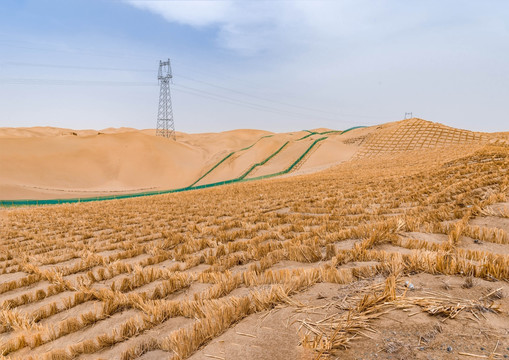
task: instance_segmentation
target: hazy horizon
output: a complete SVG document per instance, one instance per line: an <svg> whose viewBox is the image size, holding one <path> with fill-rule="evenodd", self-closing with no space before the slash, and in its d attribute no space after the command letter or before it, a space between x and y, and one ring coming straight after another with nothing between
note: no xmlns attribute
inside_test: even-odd
<svg viewBox="0 0 509 360"><path fill-rule="evenodd" d="M196 134L213 133L240 131L260 131L276 133L286 133L319 129L338 130L346 130L352 127L337 128L319 127L304 129L306 128L283 131L276 131L260 128L234 128L215 131L186 131L175 129L176 133ZM58 128L67 130L86 131L98 131L98 132L111 129L115 130L124 128L139 131L156 131L155 127L151 128L138 128L126 126L98 128L75 128L46 125L36 125L32 126L2 126L0 129L5 128L24 128L28 129L35 128ZM377 126L389 123L405 120L406 119L401 119L384 123L369 125L366 127ZM509 132L509 128L508 130L496 131L480 131L483 132L490 133ZM468 128L452 127L463 130L476 131ZM437 124L439 122L423 119L422 120L430 121Z"/></svg>

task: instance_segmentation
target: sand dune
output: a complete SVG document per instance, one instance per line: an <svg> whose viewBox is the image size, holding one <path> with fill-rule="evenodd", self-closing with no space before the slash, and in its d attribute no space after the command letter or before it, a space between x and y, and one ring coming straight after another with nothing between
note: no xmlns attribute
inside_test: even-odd
<svg viewBox="0 0 509 360"><path fill-rule="evenodd" d="M287 168L309 147L312 142L309 137L308 139L293 141L289 142L276 156L272 158L265 164L259 167L252 172L248 177L256 177L276 173L283 170Z"/></svg>
<svg viewBox="0 0 509 360"><path fill-rule="evenodd" d="M432 122L416 118L385 124L376 128L376 131L370 132L365 139L362 150L355 155L358 157L369 157L411 150L432 148L436 147L474 143L479 144L484 143L489 140L490 134L475 132L449 127L442 124Z"/></svg>
<svg viewBox="0 0 509 360"><path fill-rule="evenodd" d="M262 138L254 143L254 145L248 149L239 151L231 156L201 181L197 185L207 184L237 178L243 175L249 168L253 164L263 161L268 155L274 152L279 148L287 141L288 137L283 134L278 134L274 136Z"/></svg>
<svg viewBox="0 0 509 360"><path fill-rule="evenodd" d="M357 129L345 133L337 132L320 134L331 130L325 128L277 134L261 130L245 129L214 133L190 134L177 132L177 142L155 136L154 129L138 130L130 128L109 128L101 130L77 130L48 127L18 128L0 128L0 199L41 199L79 197L150 190L162 190L186 187L203 177L196 185L208 184L238 178L255 164L262 162L287 143L282 150L261 166L255 168L248 174L248 178L272 174L285 170L301 156L315 140L326 137L312 148L302 161L295 166L291 175L319 171L355 158L379 156L396 152L456 144L483 143L490 139L490 135L452 128L420 119L411 119L377 126ZM214 166L232 152L230 157L211 171Z"/></svg>
<svg viewBox="0 0 509 360"><path fill-rule="evenodd" d="M184 186L198 175L199 168L195 165L202 162L204 157L202 151L180 142L173 142L135 132L84 136L34 137L2 138L0 141L2 150L0 154L0 184L18 187L18 197L20 189L25 188L30 189L31 196L37 188L44 188L47 195L48 190L54 190L56 195L64 191L92 192L131 191L136 189L166 186ZM3 193L0 197L5 198L13 195Z"/></svg>

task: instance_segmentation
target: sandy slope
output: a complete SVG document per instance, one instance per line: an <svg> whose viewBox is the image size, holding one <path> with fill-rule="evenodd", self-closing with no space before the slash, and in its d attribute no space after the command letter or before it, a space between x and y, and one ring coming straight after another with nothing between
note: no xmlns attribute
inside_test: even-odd
<svg viewBox="0 0 509 360"><path fill-rule="evenodd" d="M469 132L418 119L411 119L367 128L356 129L345 133L316 134L309 136L309 131L275 134L267 131L247 129L213 133L191 134L177 133L177 142L154 136L154 129L139 130L128 128L93 130L76 130L47 127L19 128L0 128L0 199L40 199L82 197L109 194L138 192L148 190L165 190L189 186L202 176L208 174L196 184L207 184L236 178L244 174L252 165L263 161L288 141L282 151L249 174L247 178L276 173L286 169L299 158L316 139L328 137L316 145L288 176L320 171L353 158L377 156L401 151L447 145L486 142L490 137L486 134ZM227 155L236 152L212 172L208 171ZM324 132L330 129L320 128L311 131Z"/></svg>
<svg viewBox="0 0 509 360"><path fill-rule="evenodd" d="M6 185L20 189L25 188L33 193L38 188L55 191L55 193L66 191L93 192L128 191L136 189L166 186L185 186L198 172L197 164L203 161L203 152L183 143L168 142L164 139L145 135L138 132L81 136L65 135L61 136L2 138L0 142L2 150L0 157L1 168L0 181L4 190ZM4 198L9 197L8 193L0 197ZM188 161L179 161L184 158Z"/></svg>
<svg viewBox="0 0 509 360"><path fill-rule="evenodd" d="M231 179L237 178L243 175L255 164L261 163L288 142L288 143L279 154L276 158L293 159L293 157L288 157L285 151L288 145L296 143L296 139L302 137L302 133L284 133L282 134L275 134L270 137L263 137L258 140L248 149L238 151L222 163L203 179L197 183L197 185L208 184ZM271 172L272 173L279 171L283 168L280 165L276 170ZM251 177L257 171L252 171L247 177ZM209 170L210 168L205 169Z"/></svg>
<svg viewBox="0 0 509 360"><path fill-rule="evenodd" d="M282 170L287 168L302 154L309 147L312 142L309 137L305 139L300 141L292 141L287 144L279 153L268 161L268 162L254 170L248 177L256 177L276 173Z"/></svg>
<svg viewBox="0 0 509 360"><path fill-rule="evenodd" d="M76 131L56 128L0 128L0 199L34 198L38 199L89 196L100 194L139 191L149 189L169 189L187 186L198 178L203 169L211 166L229 152L250 145L259 138L270 133L256 130L238 130L215 134L201 134L191 135L178 133L178 142L173 142L150 134L154 131L127 129L107 129L99 131L87 130Z"/></svg>

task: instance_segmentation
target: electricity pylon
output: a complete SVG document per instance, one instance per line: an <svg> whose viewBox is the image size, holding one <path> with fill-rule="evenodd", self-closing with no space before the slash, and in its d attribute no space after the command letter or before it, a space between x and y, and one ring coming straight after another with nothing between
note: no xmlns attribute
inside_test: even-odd
<svg viewBox="0 0 509 360"><path fill-rule="evenodd" d="M156 136L160 136L176 140L172 107L170 91L170 81L172 78L170 59L166 61L160 61L158 74L158 78L160 85L159 105L156 132Z"/></svg>

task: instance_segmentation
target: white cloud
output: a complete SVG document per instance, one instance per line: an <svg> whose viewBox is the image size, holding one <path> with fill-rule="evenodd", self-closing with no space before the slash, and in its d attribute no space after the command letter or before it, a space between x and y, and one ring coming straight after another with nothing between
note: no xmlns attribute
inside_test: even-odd
<svg viewBox="0 0 509 360"><path fill-rule="evenodd" d="M206 0L200 1L172 1L168 2L158 1L146 1L126 0L132 5L138 8L150 11L163 17L168 21L216 32L216 39L219 46L236 52L243 55L251 55L268 50L284 35L284 22L288 15L296 6L286 2L278 3L266 1L210 1Z"/></svg>
<svg viewBox="0 0 509 360"><path fill-rule="evenodd" d="M431 120L444 121L457 115L459 123L468 117L473 125L479 116L484 116L482 101L503 105L507 89L490 90L496 79L507 72L509 48L505 45L508 32L506 20L509 7L503 2L497 1L431 0L418 2L402 0L333 0L277 1L261 0L237 1L141 1L125 0L133 5L162 16L169 21L194 27L214 34L217 46L230 51L234 54L252 58L238 62L236 56L231 56L231 64L237 63L240 76L264 80L263 86L248 91L259 91L262 95L273 90L275 94L292 94L304 104L311 103L312 107L326 109L330 112L360 114L374 115L379 114L389 116L411 111ZM464 112L459 117L458 109ZM202 59L192 59L198 63Z"/></svg>
<svg viewBox="0 0 509 360"><path fill-rule="evenodd" d="M196 27L200 27L224 23L228 18L234 6L234 1L173 1L169 2L159 1L150 1L128 0L127 2L138 8L148 10L158 14L162 16L169 21L180 23Z"/></svg>
<svg viewBox="0 0 509 360"><path fill-rule="evenodd" d="M267 1L174 1L167 2L159 1L145 1L127 0L133 6L156 13L169 21L202 29L209 28L216 32L219 46L226 48L245 55L252 55L265 51L281 49L281 44L288 46L320 42L321 37L333 37L342 34L346 36L354 32L360 22L357 14L348 14L349 8L358 8L350 1L345 2L327 1L283 1L279 2Z"/></svg>
<svg viewBox="0 0 509 360"><path fill-rule="evenodd" d="M326 0L302 1L236 1L232 0L218 1L203 0L193 1L151 1L125 0L131 5L157 14L169 21L215 32L218 45L243 55L255 55L262 52L275 51L286 52L301 48L305 50L331 48L367 40L371 41L405 28L416 26L424 21L429 12L420 5L399 6L406 9L405 14L395 6L396 2L357 0L330 1Z"/></svg>

